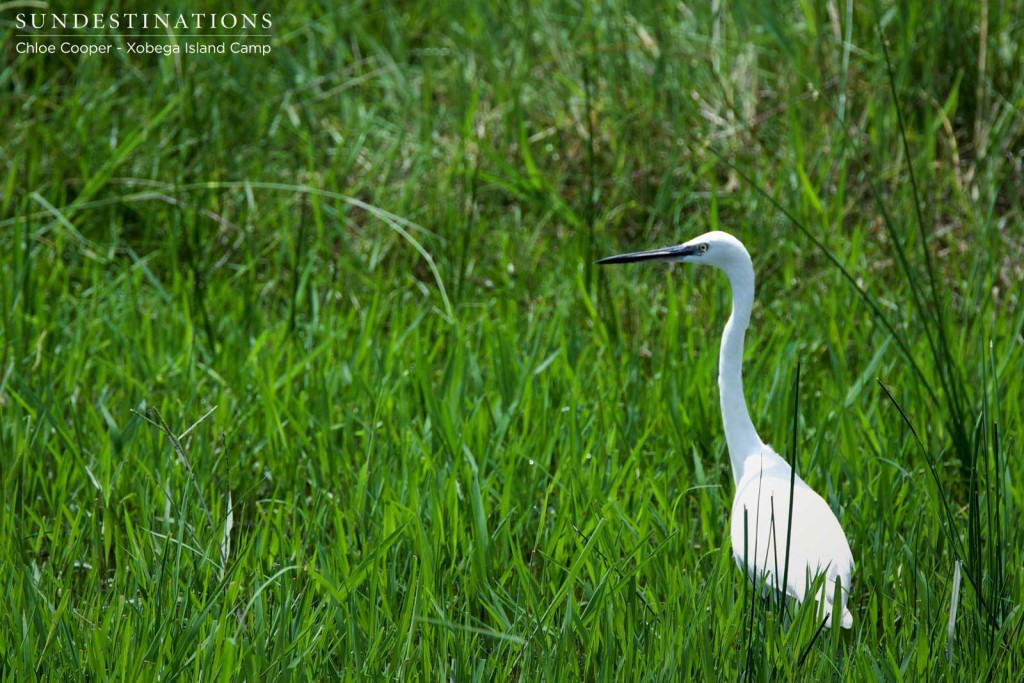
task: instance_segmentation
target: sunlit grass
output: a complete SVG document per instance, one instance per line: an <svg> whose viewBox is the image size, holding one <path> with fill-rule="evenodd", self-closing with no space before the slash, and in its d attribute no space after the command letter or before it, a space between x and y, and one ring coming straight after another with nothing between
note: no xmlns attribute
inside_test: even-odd
<svg viewBox="0 0 1024 683"><path fill-rule="evenodd" d="M1020 195L1024 53L1013 40L1018 7L880 8L811 3L781 16L742 4L727 12L608 3L487 9L432 4L328 10L298 5L275 17L273 54L264 58L70 60L8 53L0 153L0 506L0 657L13 679L322 679L583 680L1015 678L1024 670L1021 504L1022 221ZM854 548L853 631L819 630L812 609L762 600L733 565L727 529L732 490L715 386L718 340L730 303L722 276L676 266L604 273L591 265L596 256L677 243L711 228L737 233L752 252L759 283L744 367L752 416L763 437L788 457L797 438L797 470L834 508ZM950 619L957 562L961 576L955 622ZM796 367L800 366L799 417L793 427ZM989 42L979 77L980 24Z"/></svg>

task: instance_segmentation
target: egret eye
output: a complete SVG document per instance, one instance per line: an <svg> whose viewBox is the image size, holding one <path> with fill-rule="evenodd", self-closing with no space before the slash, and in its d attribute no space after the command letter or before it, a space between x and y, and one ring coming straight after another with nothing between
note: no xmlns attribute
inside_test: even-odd
<svg viewBox="0 0 1024 683"><path fill-rule="evenodd" d="M702 252L707 252L708 248L709 248L707 243L701 243L698 248Z"/></svg>

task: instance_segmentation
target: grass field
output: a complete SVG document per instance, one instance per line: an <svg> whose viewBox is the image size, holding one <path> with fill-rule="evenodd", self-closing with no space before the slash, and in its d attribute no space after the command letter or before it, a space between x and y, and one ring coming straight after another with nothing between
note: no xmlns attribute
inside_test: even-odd
<svg viewBox="0 0 1024 683"><path fill-rule="evenodd" d="M274 11L270 55L26 55L15 52L18 3L3 7L0 124L0 665L5 680L1018 680L1024 675L1022 389L1024 242L1024 8L1020 2L872 3L809 0L768 9L761 3L480 3L292 3ZM746 387L754 424L836 511L854 551L853 630L819 629L811 609L762 600L733 563L727 528L733 487L718 408L716 351L731 299L722 275L686 267L594 267L599 256L678 243L712 228L731 231L749 246L758 276L758 296L747 341Z"/></svg>

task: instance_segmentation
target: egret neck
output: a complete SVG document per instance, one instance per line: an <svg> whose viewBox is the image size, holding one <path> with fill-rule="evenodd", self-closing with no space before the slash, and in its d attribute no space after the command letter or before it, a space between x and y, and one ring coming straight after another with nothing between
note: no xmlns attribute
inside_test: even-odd
<svg viewBox="0 0 1024 683"><path fill-rule="evenodd" d="M744 464L748 457L772 451L767 449L754 428L748 410L743 389L742 366L745 333L748 327L754 298L754 270L748 253L744 249L742 255L729 261L723 268L729 280L732 293L732 311L723 331L720 350L718 383L724 428L735 484L742 479Z"/></svg>

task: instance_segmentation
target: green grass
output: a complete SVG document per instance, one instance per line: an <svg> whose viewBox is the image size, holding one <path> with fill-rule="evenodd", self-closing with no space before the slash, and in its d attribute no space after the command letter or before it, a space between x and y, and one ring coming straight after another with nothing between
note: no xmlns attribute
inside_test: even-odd
<svg viewBox="0 0 1024 683"><path fill-rule="evenodd" d="M1020 3L966 3L808 3L768 10L746 1L712 13L701 5L553 3L463 7L461 3L346 4L336 9L298 2L274 11L273 52L267 58L16 55L12 9L2 10L0 249L0 670L6 680L692 680L1010 680L1024 675L1022 423L1024 56ZM733 564L727 526L733 490L715 388L718 339L731 302L723 276L681 267L598 270L595 257L678 242L718 227L736 233L753 253L759 284L744 370L751 413L762 435L796 464L841 519L854 552L853 631L819 630L811 610L763 602Z"/></svg>

